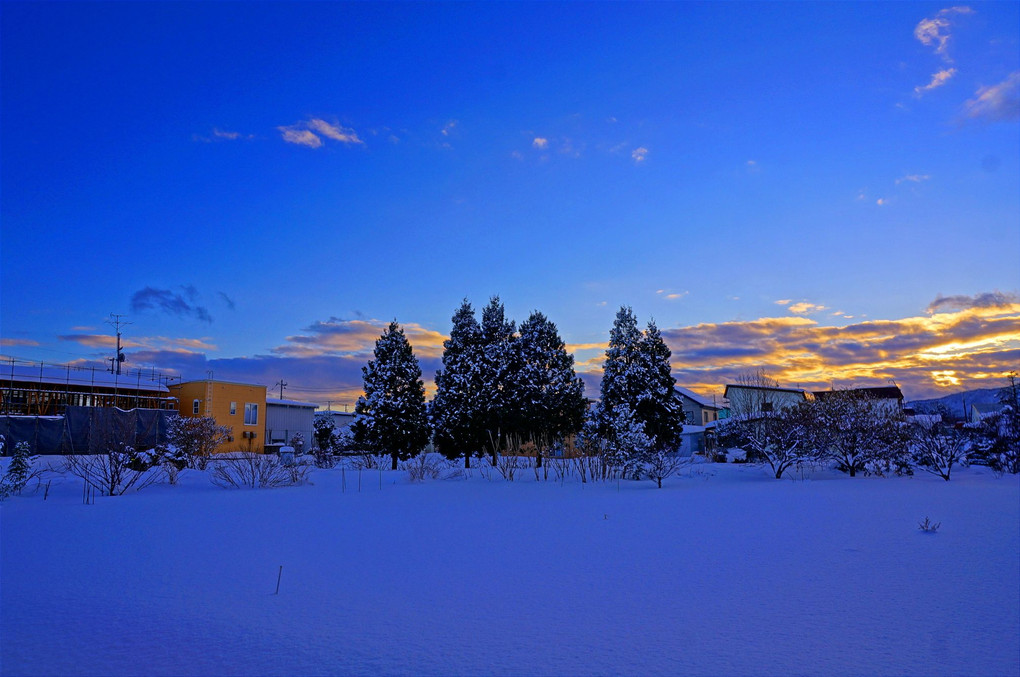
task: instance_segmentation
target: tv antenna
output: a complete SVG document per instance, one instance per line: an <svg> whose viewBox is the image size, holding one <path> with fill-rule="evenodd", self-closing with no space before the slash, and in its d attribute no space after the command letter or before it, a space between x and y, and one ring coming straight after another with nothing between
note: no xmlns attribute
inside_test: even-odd
<svg viewBox="0 0 1020 677"><path fill-rule="evenodd" d="M111 313L106 323L114 327L116 332L116 352L114 358L110 358L111 364L110 372L119 376L121 373L121 365L127 359L122 351L121 337L122 337L121 327L133 323L122 321L124 315Z"/></svg>

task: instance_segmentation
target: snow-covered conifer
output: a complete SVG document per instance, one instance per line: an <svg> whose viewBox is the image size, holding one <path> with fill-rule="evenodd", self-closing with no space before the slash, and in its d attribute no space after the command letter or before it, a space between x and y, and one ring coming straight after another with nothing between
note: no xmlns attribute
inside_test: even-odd
<svg viewBox="0 0 1020 677"><path fill-rule="evenodd" d="M444 341L443 369L438 371L435 378L436 392L429 409L436 449L450 459L465 457L465 467L470 467L470 455L479 455L487 441L480 410L481 393L482 389L480 369L482 346L481 330L471 305L466 298L453 316L450 338Z"/></svg>
<svg viewBox="0 0 1020 677"><path fill-rule="evenodd" d="M643 334L638 328L636 318L629 307L622 307L618 313L610 334L601 387L601 402L598 410L600 433L608 440L619 439L622 431L616 428L625 417L617 416L617 411L624 408L631 412L634 420L641 424L643 432L649 441L646 451L632 450L634 462L641 461L643 454L660 451L671 453L676 452L680 446L683 416L682 406L674 394L675 379L671 376L670 352L653 320Z"/></svg>
<svg viewBox="0 0 1020 677"><path fill-rule="evenodd" d="M396 321L390 323L376 343L373 359L363 368L364 396L358 399L355 410L354 433L359 442L373 452L391 455L393 470L397 469L398 460L408 460L422 451L428 442L429 432L421 370L412 348Z"/></svg>
<svg viewBox="0 0 1020 677"><path fill-rule="evenodd" d="M676 379L671 374L670 353L654 321L650 320L640 344L640 352L644 375L644 389L637 404L637 416L644 424L646 433L653 441L653 448L669 452L677 452L681 443L682 426L684 419L682 405L675 392Z"/></svg>
<svg viewBox="0 0 1020 677"><path fill-rule="evenodd" d="M30 452L30 444L26 441L20 441L15 445L10 463L4 475L0 481L0 499L13 494L20 494L28 482L32 472L32 465L37 457Z"/></svg>
<svg viewBox="0 0 1020 677"><path fill-rule="evenodd" d="M583 382L575 375L573 355L568 353L555 324L536 310L520 327L519 345L520 349L519 398L523 412L522 436L536 443L552 443L579 432L583 423L586 407Z"/></svg>
<svg viewBox="0 0 1020 677"><path fill-rule="evenodd" d="M523 409L519 384L520 364L519 348L514 321L506 319L504 307L498 296L493 296L482 312L481 331L482 346L480 368L481 390L481 406L490 449L494 463L499 450L507 437L521 435Z"/></svg>

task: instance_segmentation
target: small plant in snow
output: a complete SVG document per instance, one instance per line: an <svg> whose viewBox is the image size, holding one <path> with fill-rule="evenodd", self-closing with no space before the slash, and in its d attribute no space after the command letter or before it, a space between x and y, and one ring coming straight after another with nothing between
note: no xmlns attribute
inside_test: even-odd
<svg viewBox="0 0 1020 677"><path fill-rule="evenodd" d="M931 522L927 515L922 522L919 522L919 530L926 533L936 533L939 528L940 528L941 524L940 522Z"/></svg>
<svg viewBox="0 0 1020 677"><path fill-rule="evenodd" d="M426 452L422 452L405 463L405 468L408 473L408 479L412 482L419 482L429 479L439 479L444 464L438 456Z"/></svg>
<svg viewBox="0 0 1020 677"><path fill-rule="evenodd" d="M6 472L0 481L0 501L13 494L20 494L33 474L32 466L37 456L30 454L30 447L28 441L21 441L16 444L13 452L11 461Z"/></svg>
<svg viewBox="0 0 1020 677"><path fill-rule="evenodd" d="M210 479L212 483L223 488L268 488L297 485L304 483L308 472L308 466L303 464L283 465L277 456L248 452L244 452L214 461Z"/></svg>

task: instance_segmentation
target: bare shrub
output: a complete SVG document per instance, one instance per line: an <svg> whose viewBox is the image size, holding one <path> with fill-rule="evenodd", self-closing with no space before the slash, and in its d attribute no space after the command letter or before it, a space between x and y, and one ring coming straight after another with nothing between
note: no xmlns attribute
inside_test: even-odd
<svg viewBox="0 0 1020 677"><path fill-rule="evenodd" d="M692 458L688 456L683 456L676 452L671 452L663 450L659 450L645 455L642 465L643 474L653 481L657 482L657 487L661 489L663 480L679 472L684 467L692 462Z"/></svg>
<svg viewBox="0 0 1020 677"><path fill-rule="evenodd" d="M179 468L189 467L205 470L210 459L218 447L230 439L231 427L217 425L213 417L187 417L178 415L168 419L167 442L162 451L162 455L170 462L176 463Z"/></svg>
<svg viewBox="0 0 1020 677"><path fill-rule="evenodd" d="M419 482L429 479L438 479L444 466L441 457L427 452L422 452L404 464L407 471L409 480L413 482Z"/></svg>
<svg viewBox="0 0 1020 677"><path fill-rule="evenodd" d="M496 467L502 477L508 481L514 481L516 475L516 471L522 467L520 459L515 455L511 453L505 453L497 457Z"/></svg>
<svg viewBox="0 0 1020 677"><path fill-rule="evenodd" d="M249 452L243 452L216 459L211 472L211 480L215 485L225 488L269 488L298 485L305 482L309 468L304 464L295 464L285 467L276 456Z"/></svg>
<svg viewBox="0 0 1020 677"><path fill-rule="evenodd" d="M386 457L382 456L377 456L367 452L363 452L355 456L350 457L348 461L348 467L354 470L375 470L379 469Z"/></svg>
<svg viewBox="0 0 1020 677"><path fill-rule="evenodd" d="M104 453L92 455L66 455L64 469L73 475L82 479L87 486L106 496L118 496L133 488L139 490L153 483L160 477L154 467L157 463L158 455L153 450L138 452L128 445L118 445L118 448L110 448Z"/></svg>
<svg viewBox="0 0 1020 677"><path fill-rule="evenodd" d="M910 446L912 458L917 466L928 472L939 476L948 482L954 465L967 465L967 453L970 443L961 430L951 427L944 427L939 423L923 420L914 421L910 426Z"/></svg>
<svg viewBox="0 0 1020 677"><path fill-rule="evenodd" d="M927 515L922 522L919 522L919 530L926 533L936 533L939 528L940 528L941 524L940 522L931 522Z"/></svg>

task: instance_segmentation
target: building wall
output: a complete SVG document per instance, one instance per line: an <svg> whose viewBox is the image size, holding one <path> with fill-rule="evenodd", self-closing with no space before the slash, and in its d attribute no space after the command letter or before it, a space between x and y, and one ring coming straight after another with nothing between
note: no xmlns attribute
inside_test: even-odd
<svg viewBox="0 0 1020 677"><path fill-rule="evenodd" d="M170 394L178 398L179 413L183 416L208 416L213 418L217 424L231 428L233 440L218 447L217 452L244 450L261 451L265 442L266 418L266 386L218 381L192 381L170 386ZM246 405L257 406L255 422L245 423ZM198 399L198 414L194 409L194 401Z"/></svg>
<svg viewBox="0 0 1020 677"><path fill-rule="evenodd" d="M731 412L735 416L753 416L768 411L777 411L795 406L806 399L806 395L802 392L776 389L756 388L747 388L730 384L727 388L727 397L730 403Z"/></svg>
<svg viewBox="0 0 1020 677"><path fill-rule="evenodd" d="M275 443L279 442L288 443L295 433L300 432L304 440L304 451L310 451L314 437L313 429L314 415L314 407L302 407L294 405L284 405L267 402L266 433L267 443Z"/></svg>

